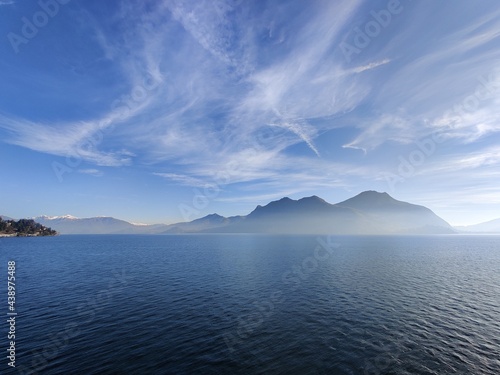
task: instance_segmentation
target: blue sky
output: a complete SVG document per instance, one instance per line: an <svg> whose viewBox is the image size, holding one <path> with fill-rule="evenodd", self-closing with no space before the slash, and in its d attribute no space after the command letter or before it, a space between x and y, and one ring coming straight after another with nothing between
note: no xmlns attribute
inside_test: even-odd
<svg viewBox="0 0 500 375"><path fill-rule="evenodd" d="M150 223L184 221L215 212L228 216L248 213L256 206L287 195L293 199L316 194L335 204L364 190L388 191L394 198L428 206L452 224L471 224L500 217L500 71L500 9L496 1L284 1L200 0L194 1L0 0L0 213L15 217L45 215L112 216L135 222Z"/></svg>

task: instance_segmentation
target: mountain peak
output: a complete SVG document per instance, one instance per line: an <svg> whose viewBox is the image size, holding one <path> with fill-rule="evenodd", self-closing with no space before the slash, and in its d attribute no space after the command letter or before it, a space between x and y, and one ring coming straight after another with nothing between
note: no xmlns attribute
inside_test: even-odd
<svg viewBox="0 0 500 375"><path fill-rule="evenodd" d="M366 190L368 191L364 191L353 197L353 198L360 197L388 197L392 199L394 199L386 192L380 192L373 190Z"/></svg>
<svg viewBox="0 0 500 375"><path fill-rule="evenodd" d="M198 222L196 223L207 222L217 222L224 221L226 218L222 216L215 213L211 214L210 214L198 219L193 220L192 222Z"/></svg>
<svg viewBox="0 0 500 375"><path fill-rule="evenodd" d="M386 206L390 205L392 206L399 205L406 205L406 203L397 200L391 197L388 193L384 192L379 192L371 190L369 191L364 191L353 197L337 204L337 206L351 207L356 209L361 208L365 209L376 208L389 208Z"/></svg>
<svg viewBox="0 0 500 375"><path fill-rule="evenodd" d="M323 199L315 195L311 196L302 198L297 201L297 205L303 207L316 208L316 209L325 207L329 207L333 205L327 202Z"/></svg>
<svg viewBox="0 0 500 375"><path fill-rule="evenodd" d="M312 196L308 197L306 197L302 198L297 201L313 201L326 202L325 200L315 195Z"/></svg>
<svg viewBox="0 0 500 375"><path fill-rule="evenodd" d="M285 197L275 201L273 201L264 206L259 205L258 207L247 216L252 219L260 217L263 215L296 215L302 213L321 213L331 208L333 206L321 198L314 195L312 196L303 198L296 200Z"/></svg>
<svg viewBox="0 0 500 375"><path fill-rule="evenodd" d="M224 217L216 213L211 213L213 214L209 214L204 217L205 218L222 218Z"/></svg>

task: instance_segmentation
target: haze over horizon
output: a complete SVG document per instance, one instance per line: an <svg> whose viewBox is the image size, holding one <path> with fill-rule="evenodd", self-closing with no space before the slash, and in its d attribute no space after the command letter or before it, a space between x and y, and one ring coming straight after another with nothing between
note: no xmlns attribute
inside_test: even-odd
<svg viewBox="0 0 500 375"><path fill-rule="evenodd" d="M216 212L224 216L246 214L258 206L286 196L295 199L315 195L336 204L366 190L386 192L396 199L428 207L452 225L476 224L500 217L500 75L497 67L500 55L500 9L495 1L442 3L401 1L190 1L105 2L93 0L23 2L18 0L0 0L0 83L0 177L0 214L16 217L73 215L79 217L109 216L140 223L174 223Z"/></svg>

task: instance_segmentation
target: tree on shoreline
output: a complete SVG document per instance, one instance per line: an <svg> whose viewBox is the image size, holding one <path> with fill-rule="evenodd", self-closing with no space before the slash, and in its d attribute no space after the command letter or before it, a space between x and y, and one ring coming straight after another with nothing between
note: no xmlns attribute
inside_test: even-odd
<svg viewBox="0 0 500 375"><path fill-rule="evenodd" d="M30 236L52 236L57 235L56 231L46 227L30 219L21 219L17 221L13 220L3 220L0 216L0 235Z"/></svg>

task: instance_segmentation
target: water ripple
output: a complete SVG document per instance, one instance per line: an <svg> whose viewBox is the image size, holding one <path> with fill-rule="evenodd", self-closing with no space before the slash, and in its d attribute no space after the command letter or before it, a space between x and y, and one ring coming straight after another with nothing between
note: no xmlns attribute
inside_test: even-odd
<svg viewBox="0 0 500 375"><path fill-rule="evenodd" d="M19 293L18 358L21 370L30 370L32 362L39 363L39 373L48 374L357 374L500 374L500 318L500 237L449 236L391 237L338 237L339 248L326 259L311 263L317 238L305 236L206 236L61 236L41 242L28 238L5 242L6 246L16 246L0 253L0 262L6 263L6 254L16 254L19 271ZM66 331L68 322L76 327L74 332Z"/></svg>

